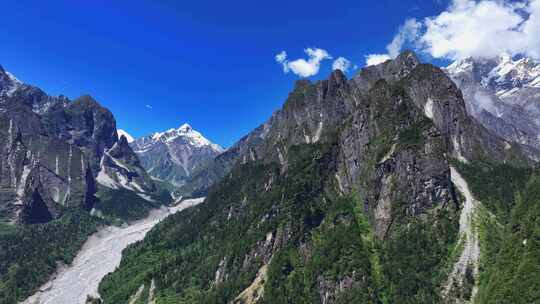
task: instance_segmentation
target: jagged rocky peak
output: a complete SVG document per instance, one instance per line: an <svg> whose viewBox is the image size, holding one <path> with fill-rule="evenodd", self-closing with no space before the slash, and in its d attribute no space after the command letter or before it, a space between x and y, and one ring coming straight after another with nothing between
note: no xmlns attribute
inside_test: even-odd
<svg viewBox="0 0 540 304"><path fill-rule="evenodd" d="M111 171L120 164L126 164L129 170L117 170L117 178L121 180L136 180L142 190L154 191L155 185L140 166L138 159L125 140L118 141L115 119L111 112L99 104L95 99L88 95L82 96L72 101L63 96L56 97L50 96L37 87L21 83L2 69L0 73L0 95L0 149L4 152L0 153L0 185L4 190L0 195L1 220L12 222L31 223L43 222L59 217L64 207L76 207L90 210L93 206L96 190L95 179L103 169Z"/></svg>
<svg viewBox="0 0 540 304"><path fill-rule="evenodd" d="M352 127L357 129L342 140L350 141L360 133L366 131L366 117L354 122L352 113L367 115L367 111L360 111L365 107L371 107L383 105L395 99L380 96L392 96L400 92L406 97L427 117L433 122L445 140L445 148L451 156L466 161L480 158L489 153L496 159L503 160L512 158L513 146L492 135L467 114L461 92L450 78L439 68L429 64L421 64L416 55L410 51L405 51L396 58L377 65L364 68L349 81L340 71L334 71L327 80L312 82L308 80L297 80L282 109L277 111L263 124L245 136L229 149L201 174L192 179L196 182L198 176L203 181L209 176L221 176L237 162L244 163L256 160L267 162L279 162L286 171L289 151L291 146L302 144L325 143L334 142L338 133L345 134L343 123L352 123ZM369 141L368 132L360 141L365 143ZM207 186L206 182L199 182L200 185Z"/></svg>
<svg viewBox="0 0 540 304"><path fill-rule="evenodd" d="M377 80L382 79L389 81L395 81L409 74L414 68L420 64L420 62L417 56L414 52L408 50L403 52L396 58L377 65L368 66L360 70L358 74L354 76L354 80L361 89L369 89Z"/></svg>

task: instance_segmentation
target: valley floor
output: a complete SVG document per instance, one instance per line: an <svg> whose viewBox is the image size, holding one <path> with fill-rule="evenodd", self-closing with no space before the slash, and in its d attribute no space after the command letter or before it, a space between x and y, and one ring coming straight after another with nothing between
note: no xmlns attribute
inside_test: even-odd
<svg viewBox="0 0 540 304"><path fill-rule="evenodd" d="M186 200L173 207L153 210L147 218L137 221L126 227L116 227L112 226L104 228L92 235L86 242L75 258L72 264L59 270L57 274L48 282L42 286L38 292L23 302L24 304L80 303L84 303L88 295L98 296L98 285L104 276L119 266L122 255L122 250L131 244L143 239L147 232L163 219L170 215L203 202L204 198Z"/></svg>

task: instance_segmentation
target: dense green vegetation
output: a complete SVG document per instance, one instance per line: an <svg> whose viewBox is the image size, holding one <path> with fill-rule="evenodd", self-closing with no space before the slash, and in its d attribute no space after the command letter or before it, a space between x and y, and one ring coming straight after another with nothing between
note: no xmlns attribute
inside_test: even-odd
<svg viewBox="0 0 540 304"><path fill-rule="evenodd" d="M138 195L134 192L130 190L122 188L118 189L113 189L105 187L99 187L99 190L96 195L98 200L95 207L100 213L101 216L114 223L120 223L123 221L132 221L146 217L152 209L157 208L163 205L167 205L171 203L172 199L167 188L168 186L165 182L157 184L159 190L156 193L146 194L150 201Z"/></svg>
<svg viewBox="0 0 540 304"><path fill-rule="evenodd" d="M533 169L528 167L516 167L506 164L494 164L487 162L476 161L468 164L456 163L457 169L464 175L476 198L492 213L503 223L510 221L512 211L516 204L515 197L516 193L524 189L528 181L533 173Z"/></svg>
<svg viewBox="0 0 540 304"><path fill-rule="evenodd" d="M264 265L268 265L264 289L264 303L319 303L321 290L329 290L329 296L338 303L433 303L439 299L438 289L457 236L457 222L454 212L441 208L422 219L411 220L398 208L396 212L399 219L386 241L374 240L368 220L363 213L361 200L355 196L338 197L333 172L335 153L333 145L303 145L292 147L289 153L287 174L282 174L276 164L250 163L237 166L211 191L204 204L172 216L155 227L144 240L131 246L126 250L119 270L107 276L99 287L105 303L124 303L143 286L145 296L153 278L157 286L156 303L229 303L252 283L259 269ZM278 248L267 248L265 244L269 234L275 238ZM226 280L216 279L216 269L228 276ZM336 292L341 284L349 286L345 292Z"/></svg>
<svg viewBox="0 0 540 304"><path fill-rule="evenodd" d="M132 246L126 253L121 266L121 270L110 275L99 287L106 303L123 303L142 285L148 286L153 277L160 289L157 295L160 303L180 303L189 302L212 303L226 303L251 283L257 271L262 265L262 260L251 264L247 269L239 267L257 242L264 240L269 231L280 231L287 234L287 243L298 243L305 232L318 226L322 219L324 202L320 196L325 182L323 173L329 161L330 147L306 146L292 153L290 175L280 177L278 165L270 164L248 164L237 167L218 186L219 191L211 191L206 202L199 207L188 210L170 217L150 232L143 242ZM221 260L226 261L229 278L225 283L214 285L215 272ZM266 190L263 181L273 180L271 189Z"/></svg>
<svg viewBox="0 0 540 304"><path fill-rule="evenodd" d="M429 119L425 118L415 123L409 127L399 132L398 141L400 148L418 148L424 146L424 137L423 132L427 130L432 126L432 122Z"/></svg>
<svg viewBox="0 0 540 304"><path fill-rule="evenodd" d="M480 162L474 162L467 165L461 163L458 167L468 182L476 198L486 207L480 211L478 222L481 246L480 274L477 299L476 303L540 303L540 176L538 170L527 168L519 168L504 164L495 164Z"/></svg>
<svg viewBox="0 0 540 304"><path fill-rule="evenodd" d="M333 292L336 285L349 282L353 285L351 289L344 293L332 295L337 303L378 303L377 283L370 259L369 243L363 241L362 235L367 236L367 226L357 221L354 215L354 210L355 201L351 199L337 199L330 207L322 224L311 233L310 240L306 248L290 246L280 251L273 258L268 271L268 278L265 288L265 298L264 303L290 303L293 299L295 303L318 303L320 299L320 293ZM310 255L305 255L308 250Z"/></svg>
<svg viewBox="0 0 540 304"><path fill-rule="evenodd" d="M447 276L447 266L451 260L451 255L457 240L458 228L457 213L453 210L442 209L433 214L429 215L427 219L409 218L393 226L392 233L388 240L379 243L380 258L385 280L385 292L389 303L437 303L441 301L440 294L440 287Z"/></svg>
<svg viewBox="0 0 540 304"><path fill-rule="evenodd" d="M101 222L98 218L90 216L86 211L78 210L68 210L61 218L45 224L37 224L13 228L8 232L0 234L0 283L0 304L12 304L30 295L32 291L44 283L55 270L58 262L69 264L88 236L95 231Z"/></svg>
<svg viewBox="0 0 540 304"><path fill-rule="evenodd" d="M100 189L96 195L98 199L98 201L95 207L101 214L105 218L113 222L131 221L146 217L152 208L156 208L162 205L162 201L151 202L139 196L132 191L125 189L112 189L104 187L100 187Z"/></svg>

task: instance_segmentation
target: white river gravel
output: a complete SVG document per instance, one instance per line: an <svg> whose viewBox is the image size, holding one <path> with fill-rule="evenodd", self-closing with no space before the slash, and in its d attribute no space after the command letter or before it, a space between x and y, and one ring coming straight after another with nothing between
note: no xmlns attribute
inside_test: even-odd
<svg viewBox="0 0 540 304"><path fill-rule="evenodd" d="M119 266L122 255L122 250L131 244L143 239L148 231L163 219L170 215L203 202L203 198L185 200L172 207L153 210L147 218L134 222L125 227L119 227L111 226L103 228L89 237L71 264L58 270L56 274L33 295L21 303L24 304L74 304L79 303L84 304L88 295L98 296L98 285L105 275L113 271Z"/></svg>

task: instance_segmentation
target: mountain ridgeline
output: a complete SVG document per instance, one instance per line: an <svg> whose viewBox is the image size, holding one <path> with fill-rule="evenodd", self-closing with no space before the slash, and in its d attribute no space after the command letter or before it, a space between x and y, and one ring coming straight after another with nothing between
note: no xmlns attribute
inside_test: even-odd
<svg viewBox="0 0 540 304"><path fill-rule="evenodd" d="M195 192L208 192L203 204L167 219L148 234L144 240L126 250L119 269L105 278L99 287L104 303L440 303L466 302L479 294L486 304L494 291L509 299L521 299L524 303L539 298L530 281L513 281L524 292L519 295L499 288L506 281L496 278L495 266L512 254L497 252L493 247L511 247L526 237L530 244L519 255L527 256L528 266L538 261L538 254L529 255L538 247L538 225L528 217L513 216L512 208L537 208L540 196L523 185L536 176L533 159L538 156L535 149L522 146L494 135L468 114L462 93L445 72L435 66L420 63L413 52L404 52L397 58L376 66L365 67L349 81L341 71L334 71L327 80L312 82L305 80L298 81L281 109L267 121L196 173L186 187ZM453 166L473 183L472 190L477 198L486 200L485 211L496 227L515 221L527 228L518 236L505 228L477 231L466 217L466 198L454 186ZM504 171L515 172L515 187L504 188L510 192L500 197L489 191ZM480 240L481 256L469 252L467 233ZM208 177L221 180L206 190ZM537 279L540 272L536 266L529 274ZM512 278L514 269L504 269L507 278ZM476 176L474 168L479 168L484 176ZM505 197L511 198L507 206L501 199ZM490 177L485 186L480 180ZM521 194L520 202L512 202Z"/></svg>

